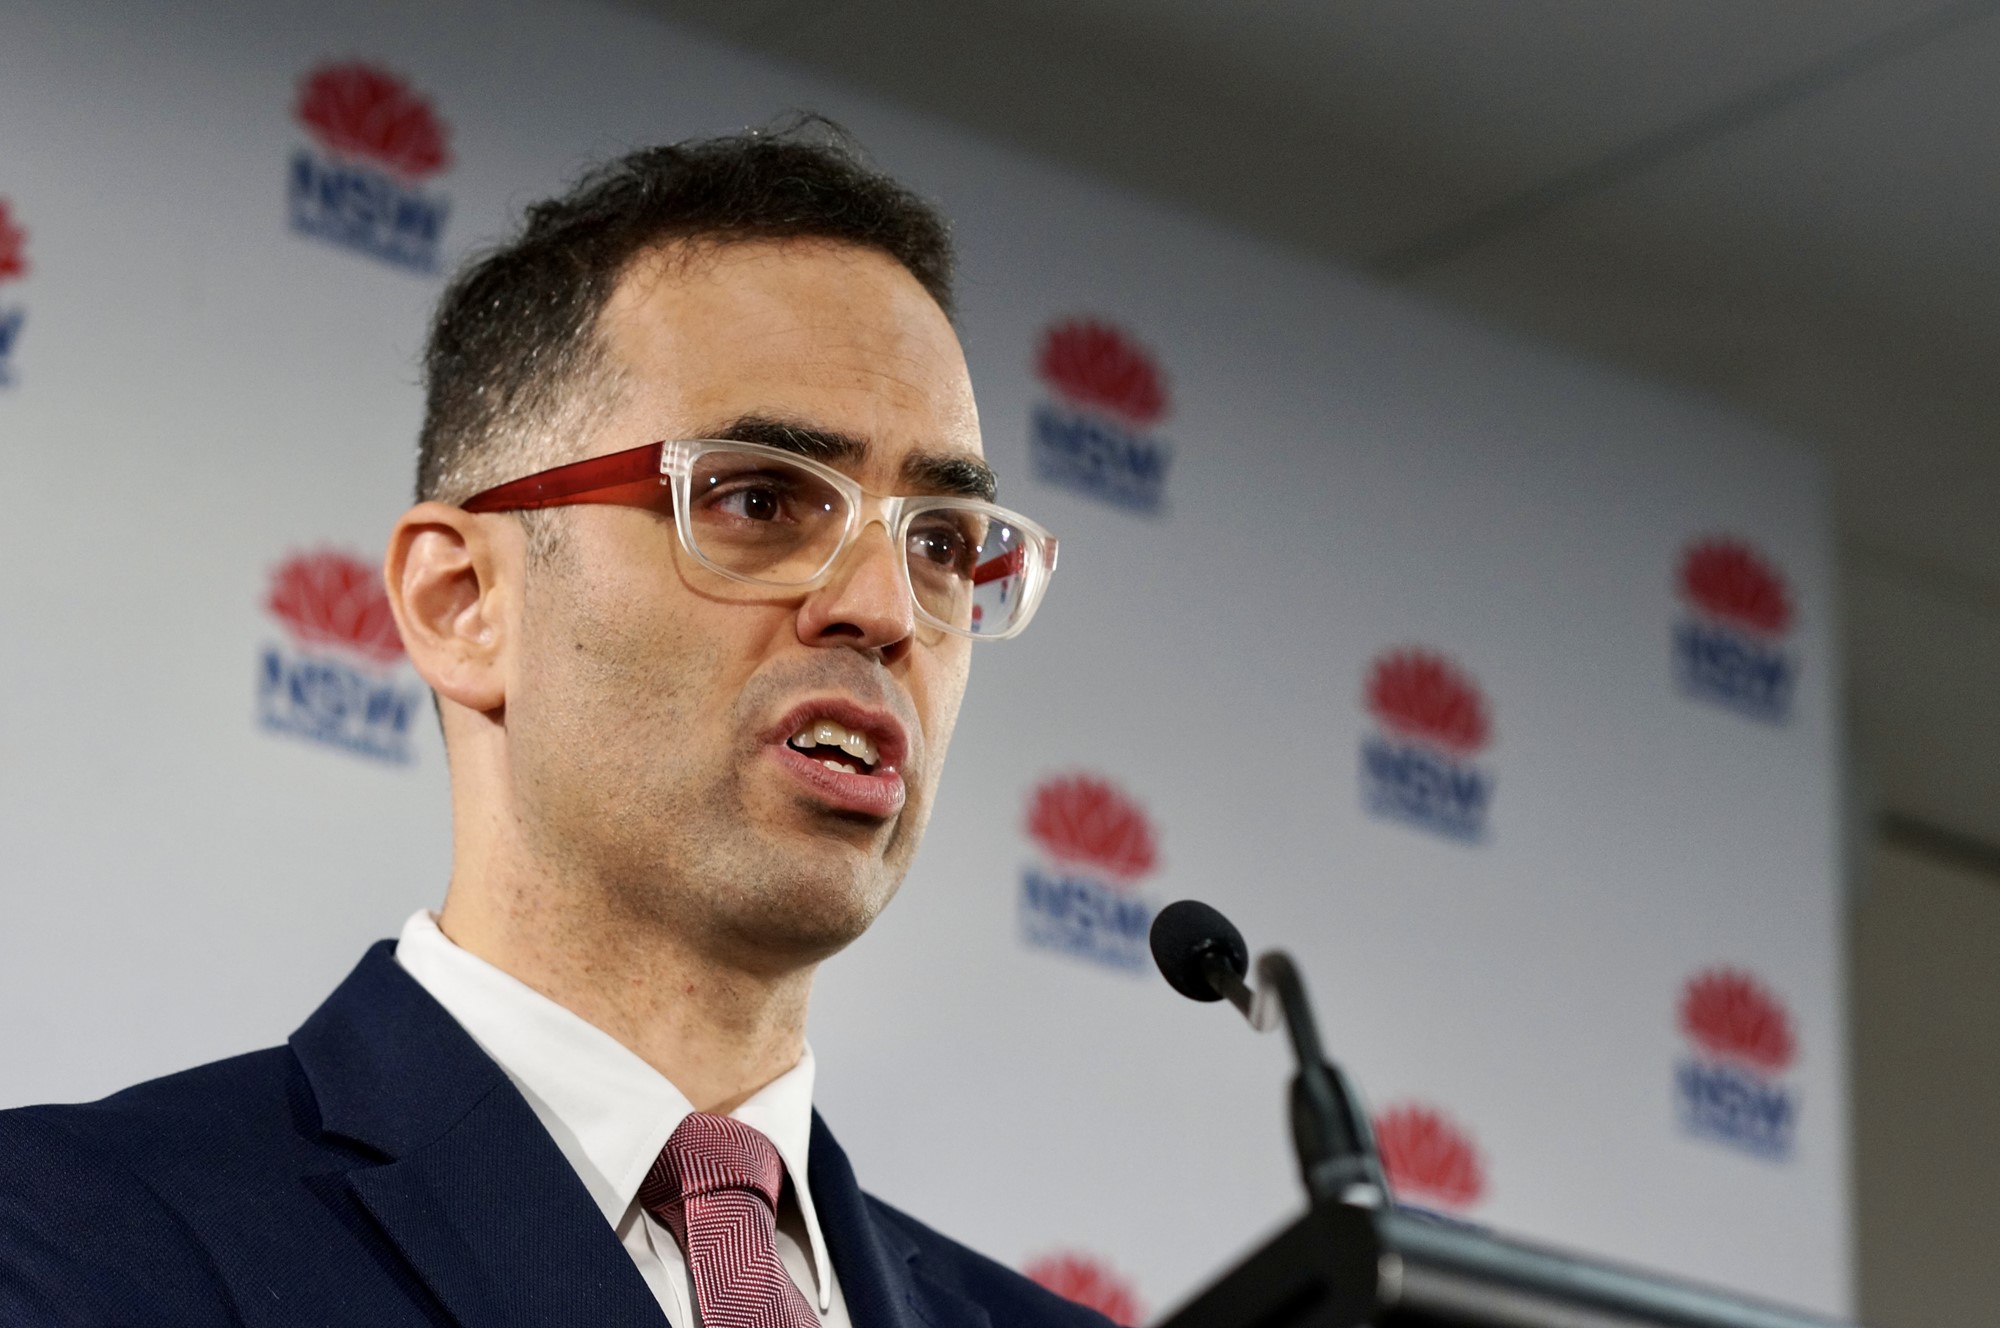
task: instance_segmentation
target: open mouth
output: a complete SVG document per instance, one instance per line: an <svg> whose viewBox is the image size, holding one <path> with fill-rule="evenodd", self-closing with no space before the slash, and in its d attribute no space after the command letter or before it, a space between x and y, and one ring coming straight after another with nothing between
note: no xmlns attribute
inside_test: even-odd
<svg viewBox="0 0 2000 1328"><path fill-rule="evenodd" d="M900 769L909 740L903 725L889 713L836 696L801 703L767 733L770 749L810 799L832 811L882 820L899 814L908 792Z"/></svg>
<svg viewBox="0 0 2000 1328"><path fill-rule="evenodd" d="M878 744L868 736L829 719L819 719L803 726L787 740L787 746L833 771L852 774L873 775L882 763Z"/></svg>

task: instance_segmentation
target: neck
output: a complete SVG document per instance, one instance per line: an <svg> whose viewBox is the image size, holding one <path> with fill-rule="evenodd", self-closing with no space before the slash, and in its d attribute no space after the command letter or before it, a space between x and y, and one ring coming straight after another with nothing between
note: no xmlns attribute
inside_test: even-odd
<svg viewBox="0 0 2000 1328"><path fill-rule="evenodd" d="M448 938L613 1036L669 1080L698 1111L726 1114L798 1062L815 965L772 971L752 970L717 960L654 928L602 912L584 914L549 902L578 896L559 889L523 889L500 896L490 878L474 887L455 873L439 923Z"/></svg>

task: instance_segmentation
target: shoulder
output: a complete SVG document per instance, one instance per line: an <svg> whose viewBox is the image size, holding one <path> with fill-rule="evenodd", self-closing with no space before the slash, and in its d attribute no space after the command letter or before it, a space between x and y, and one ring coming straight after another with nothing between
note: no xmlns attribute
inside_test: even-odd
<svg viewBox="0 0 2000 1328"><path fill-rule="evenodd" d="M97 1102L29 1107L0 1112L0 1156L38 1172L78 1164L97 1170L113 1168L171 1187L177 1178L211 1174L216 1161L297 1140L310 1128L311 1100L292 1052L282 1047L249 1053L136 1085Z"/></svg>
<svg viewBox="0 0 2000 1328"><path fill-rule="evenodd" d="M1105 1328L1112 1322L1097 1312L1055 1294L1008 1267L948 1237L906 1213L869 1195L863 1197L875 1221L903 1236L917 1248L923 1273L987 1309L994 1325L1058 1328Z"/></svg>
<svg viewBox="0 0 2000 1328"><path fill-rule="evenodd" d="M195 1324L235 1322L208 1254L191 1225L188 1211L202 1187L226 1186L249 1154L269 1153L267 1139L287 1132L287 1079L297 1072L282 1049L243 1056L131 1088L95 1103L23 1107L0 1114L0 1322L73 1325L135 1321Z"/></svg>

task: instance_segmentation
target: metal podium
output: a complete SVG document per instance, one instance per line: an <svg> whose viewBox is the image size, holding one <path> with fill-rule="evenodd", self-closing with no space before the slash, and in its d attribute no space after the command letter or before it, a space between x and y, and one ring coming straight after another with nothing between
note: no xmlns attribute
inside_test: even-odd
<svg viewBox="0 0 2000 1328"><path fill-rule="evenodd" d="M1498 1328L1846 1328L1836 1321L1505 1238L1403 1208L1316 1203L1304 1216L1160 1324L1160 1328Z"/></svg>

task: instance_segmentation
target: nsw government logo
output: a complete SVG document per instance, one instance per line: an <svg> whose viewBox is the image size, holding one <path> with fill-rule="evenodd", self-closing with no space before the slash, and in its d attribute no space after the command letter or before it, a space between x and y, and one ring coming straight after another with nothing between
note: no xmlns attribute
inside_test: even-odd
<svg viewBox="0 0 2000 1328"><path fill-rule="evenodd" d="M1033 1258L1022 1269L1024 1275L1049 1291L1098 1312L1123 1328L1138 1328L1144 1316L1143 1307L1130 1281L1116 1271L1103 1259L1076 1250L1060 1250Z"/></svg>
<svg viewBox="0 0 2000 1328"><path fill-rule="evenodd" d="M1144 973L1151 965L1148 938L1155 909L1138 892L1138 883L1158 866L1155 833L1141 807L1110 782L1084 773L1044 780L1032 793L1025 828L1044 856L1024 869L1019 911L1023 938L1028 945L1056 950L1133 973Z"/></svg>
<svg viewBox="0 0 2000 1328"><path fill-rule="evenodd" d="M1152 431L1169 413L1164 377L1148 351L1120 329L1098 320L1078 319L1056 324L1045 333L1037 357L1037 371L1052 396L1034 406L1030 449L1036 478L1133 512L1155 515L1163 510L1171 447Z"/></svg>
<svg viewBox="0 0 2000 1328"><path fill-rule="evenodd" d="M1695 542L1684 552L1677 580L1684 611L1673 633L1674 672L1682 691L1762 720L1781 722L1788 718L1799 665L1783 641L1792 624L1793 609L1783 578L1759 553L1741 540L1714 538Z"/></svg>
<svg viewBox="0 0 2000 1328"><path fill-rule="evenodd" d="M266 729L323 743L378 760L401 763L411 760L410 739L413 718L423 706L426 690L407 681L400 666L405 654L376 568L362 560L331 550L291 556L273 571L265 607L289 641L265 645L260 658L257 704L259 720Z"/></svg>
<svg viewBox="0 0 2000 1328"><path fill-rule="evenodd" d="M1455 1213L1467 1212L1486 1196L1488 1188L1485 1166L1470 1134L1441 1111L1423 1102L1394 1105L1373 1117L1372 1125L1385 1178L1397 1202Z"/></svg>
<svg viewBox="0 0 2000 1328"><path fill-rule="evenodd" d="M1731 968L1715 968L1697 975L1685 985L1679 1009L1679 1026L1691 1049L1676 1069L1676 1096L1680 1120L1689 1131L1764 1157L1785 1158L1791 1151L1798 1114L1796 1093L1783 1079L1797 1052L1786 1009L1753 976Z"/></svg>
<svg viewBox="0 0 2000 1328"><path fill-rule="evenodd" d="M1454 839L1474 842L1486 836L1494 775L1473 760L1491 742L1492 726L1486 701L1473 679L1445 656L1422 648L1389 651L1373 662L1364 697L1377 729L1361 743L1361 775L1364 805L1372 814L1397 819Z"/></svg>
<svg viewBox="0 0 2000 1328"><path fill-rule="evenodd" d="M8 200L0 197L0 289L26 276L28 269L26 254L26 233L14 220ZM25 319L25 309L0 303L0 387L11 385L13 357Z"/></svg>
<svg viewBox="0 0 2000 1328"><path fill-rule="evenodd" d="M435 271L449 205L447 198L424 191L419 184L450 165L445 126L428 102L396 76L363 62L344 62L321 65L302 79L294 114L314 143L296 150L291 161L287 193L290 224L295 231L364 253L389 264L425 273Z"/></svg>

